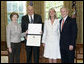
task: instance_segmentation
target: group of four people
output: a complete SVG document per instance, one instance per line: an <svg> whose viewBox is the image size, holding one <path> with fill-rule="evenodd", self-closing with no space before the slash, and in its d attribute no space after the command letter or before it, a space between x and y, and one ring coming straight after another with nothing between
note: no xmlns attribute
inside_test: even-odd
<svg viewBox="0 0 84 64"><path fill-rule="evenodd" d="M57 59L61 59L62 61L62 63L72 63L74 62L75 48L75 43L77 31L77 26L75 21L73 21L73 19L68 16L68 12L69 12L67 8L63 7L60 10L62 18L61 20L58 19L56 15L56 12L54 8L51 8L49 11L49 16L47 20L45 21L44 22L44 27L42 39L42 44L44 47L44 55L43 55L44 57L49 59L49 63L56 63L57 61ZM39 50L40 52L39 48L41 47L33 46L26 46L27 37L28 31L28 24L31 23L42 23L42 19L40 15L34 13L34 9L32 5L31 7L29 4L27 11L28 14L22 17L21 24L21 25L17 23L17 20L19 16L16 12L15 14L15 12L11 13L10 17L11 21L7 26L7 45L9 52L9 62L12 63L14 62L19 63L20 61L20 57L21 39L22 35L25 39L24 42L25 42L26 52L27 59L27 63L32 63L32 51L33 53L34 59L34 63L39 63Z"/></svg>

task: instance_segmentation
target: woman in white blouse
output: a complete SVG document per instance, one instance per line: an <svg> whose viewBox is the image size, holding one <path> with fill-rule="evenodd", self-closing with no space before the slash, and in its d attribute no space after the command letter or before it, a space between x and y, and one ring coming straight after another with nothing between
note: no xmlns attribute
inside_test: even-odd
<svg viewBox="0 0 84 64"><path fill-rule="evenodd" d="M55 63L58 61L55 59L60 59L61 58L60 53L60 47L59 43L60 39L60 35L59 22L59 18L58 20L56 16L56 12L52 7L49 11L49 19L45 21L44 26L44 31L42 39L42 41L44 48L44 57L49 59L49 63Z"/></svg>

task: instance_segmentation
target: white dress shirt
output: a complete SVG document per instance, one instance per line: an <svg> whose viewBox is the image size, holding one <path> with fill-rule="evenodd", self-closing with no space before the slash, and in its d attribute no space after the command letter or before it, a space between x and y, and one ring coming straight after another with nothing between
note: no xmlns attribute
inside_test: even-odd
<svg viewBox="0 0 84 64"><path fill-rule="evenodd" d="M28 15L29 19L30 24L31 22L31 17L32 16ZM32 18L34 21L34 15L33 13Z"/></svg>

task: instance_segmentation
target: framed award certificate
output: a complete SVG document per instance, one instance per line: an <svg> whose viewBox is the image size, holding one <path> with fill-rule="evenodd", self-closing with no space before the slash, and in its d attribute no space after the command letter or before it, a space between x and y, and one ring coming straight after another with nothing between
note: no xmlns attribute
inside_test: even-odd
<svg viewBox="0 0 84 64"><path fill-rule="evenodd" d="M29 46L40 46L41 40L41 36L39 35L28 35L27 37L27 41L26 45Z"/></svg>
<svg viewBox="0 0 84 64"><path fill-rule="evenodd" d="M42 24L29 24L28 27L28 32L27 39L26 46L40 46L41 40L41 34L42 28Z"/></svg>
<svg viewBox="0 0 84 64"><path fill-rule="evenodd" d="M42 34L40 33L42 30L42 24L28 24L28 34L36 34L34 35L38 34Z"/></svg>

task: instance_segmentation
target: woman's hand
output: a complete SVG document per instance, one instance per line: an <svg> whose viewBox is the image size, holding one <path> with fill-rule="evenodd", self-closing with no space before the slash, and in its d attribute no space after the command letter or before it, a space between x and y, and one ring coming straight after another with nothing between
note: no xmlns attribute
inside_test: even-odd
<svg viewBox="0 0 84 64"><path fill-rule="evenodd" d="M12 52L12 48L8 48L8 50L11 54Z"/></svg>
<svg viewBox="0 0 84 64"><path fill-rule="evenodd" d="M27 40L27 36L25 36L26 41Z"/></svg>
<svg viewBox="0 0 84 64"><path fill-rule="evenodd" d="M24 33L28 34L28 30ZM27 39L27 34L25 37L26 41Z"/></svg>
<svg viewBox="0 0 84 64"><path fill-rule="evenodd" d="M45 47L45 46L44 42L42 45Z"/></svg>

